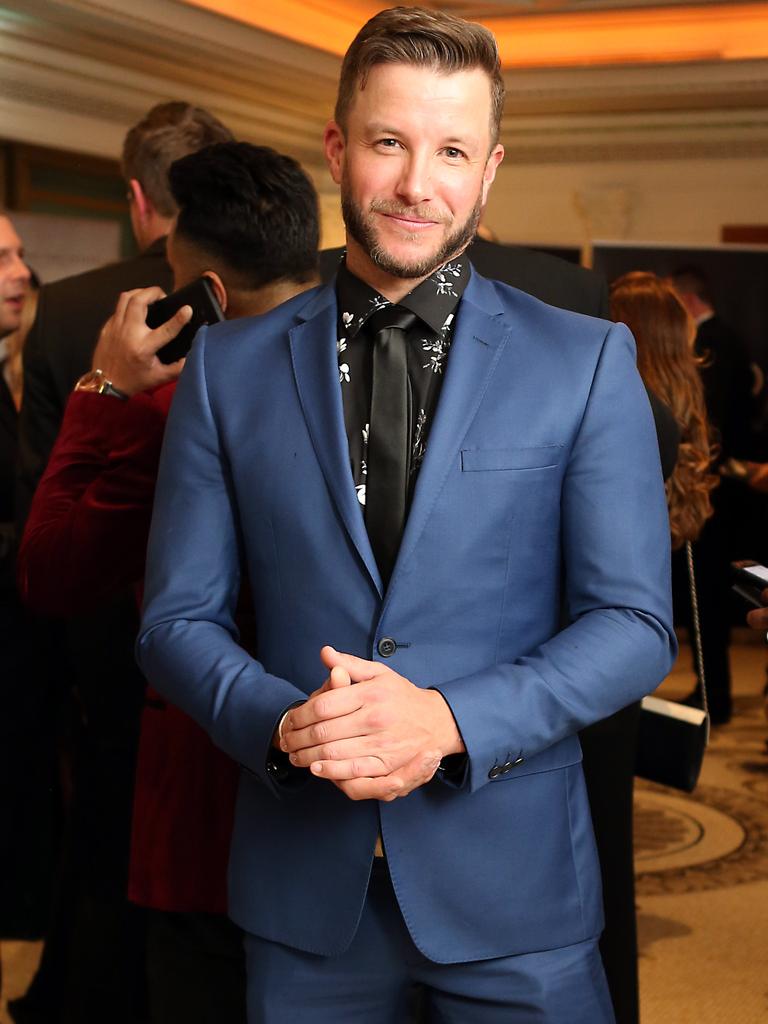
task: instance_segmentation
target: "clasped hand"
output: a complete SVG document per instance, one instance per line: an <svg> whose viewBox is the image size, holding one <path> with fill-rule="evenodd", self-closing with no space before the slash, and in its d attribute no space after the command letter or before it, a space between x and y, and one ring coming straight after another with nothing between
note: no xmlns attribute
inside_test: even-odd
<svg viewBox="0 0 768 1024"><path fill-rule="evenodd" d="M422 689L386 666L324 647L320 657L329 670L328 678L306 703L290 711L283 725L281 749L289 754L292 765L309 769L317 778L328 778L352 800L375 799L390 801L406 795L432 778L443 756L464 751L464 745L450 709L439 691Z"/></svg>

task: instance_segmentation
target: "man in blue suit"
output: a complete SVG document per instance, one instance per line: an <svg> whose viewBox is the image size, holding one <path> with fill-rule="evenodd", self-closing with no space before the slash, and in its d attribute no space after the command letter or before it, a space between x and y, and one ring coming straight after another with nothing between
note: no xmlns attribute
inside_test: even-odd
<svg viewBox="0 0 768 1024"><path fill-rule="evenodd" d="M626 327L554 309L517 290L479 277L463 258L504 151L497 141L504 91L495 42L487 31L440 12L401 8L379 13L363 27L344 59L335 117L324 133L327 160L342 193L348 253L334 284L305 293L264 316L201 330L179 384L167 429L150 548L139 663L160 690L190 713L243 768L230 867L230 914L247 931L249 1021L387 1024L404 1020L408 985L423 984L433 1019L471 1024L606 1024L613 1019L597 947L602 921L599 875L576 732L655 688L675 656L669 593L669 530L653 422ZM250 582L258 631L257 660L238 647L233 610L244 577Z"/></svg>

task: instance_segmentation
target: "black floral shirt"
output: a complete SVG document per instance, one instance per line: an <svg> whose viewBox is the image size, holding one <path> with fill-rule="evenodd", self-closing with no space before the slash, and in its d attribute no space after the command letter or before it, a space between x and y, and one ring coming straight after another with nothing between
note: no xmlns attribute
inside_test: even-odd
<svg viewBox="0 0 768 1024"><path fill-rule="evenodd" d="M470 269L468 259L462 255L443 265L397 304L416 314L419 319L407 332L408 372L411 389L411 438L409 503L427 446L429 430L437 404L452 338L457 306L469 279ZM336 285L339 312L337 342L339 375L352 472L359 502L365 508L366 502L367 453L371 404L373 339L366 330L367 319L377 310L389 305L389 301L349 271L343 260L339 268Z"/></svg>

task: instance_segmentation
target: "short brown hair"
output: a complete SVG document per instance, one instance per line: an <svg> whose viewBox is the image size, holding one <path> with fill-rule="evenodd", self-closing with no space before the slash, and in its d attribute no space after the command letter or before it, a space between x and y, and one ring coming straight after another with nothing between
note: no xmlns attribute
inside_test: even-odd
<svg viewBox="0 0 768 1024"><path fill-rule="evenodd" d="M356 90L365 88L368 75L373 67L380 64L397 63L417 65L449 73L480 68L488 74L491 86L491 145L498 141L505 91L498 50L494 36L488 29L441 11L417 7L395 7L378 13L363 26L349 47L342 63L334 120L346 131L346 119Z"/></svg>
<svg viewBox="0 0 768 1024"><path fill-rule="evenodd" d="M234 140L231 132L214 116L203 109L178 100L157 105L151 109L139 123L129 130L124 141L121 165L125 180L137 179L159 214L172 218L178 211L168 183L168 172L172 163L178 159L209 145Z"/></svg>

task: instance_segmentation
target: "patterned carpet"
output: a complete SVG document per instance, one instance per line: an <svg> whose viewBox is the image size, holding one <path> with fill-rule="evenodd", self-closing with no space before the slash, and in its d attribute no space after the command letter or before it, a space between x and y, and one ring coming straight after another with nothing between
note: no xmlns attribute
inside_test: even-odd
<svg viewBox="0 0 768 1024"><path fill-rule="evenodd" d="M732 649L735 704L733 723L714 731L698 787L691 797L640 781L636 791L636 853L642 1024L768 1024L768 757L764 751L768 727L763 711L761 694L768 654L765 646L741 642ZM39 943L3 943L4 997L12 997L24 991L39 957ZM674 700L691 690L693 683L689 653L684 647L675 670L659 691ZM0 1002L0 1024L9 1022Z"/></svg>
<svg viewBox="0 0 768 1024"><path fill-rule="evenodd" d="M765 745L768 730L761 694L768 652L761 644L736 644L732 650L735 702L733 721L714 730L697 790L690 796L642 781L637 784L635 828L642 1024L765 1024L768 1020L768 760ZM683 650L675 670L660 691L672 700L691 691L690 652Z"/></svg>

